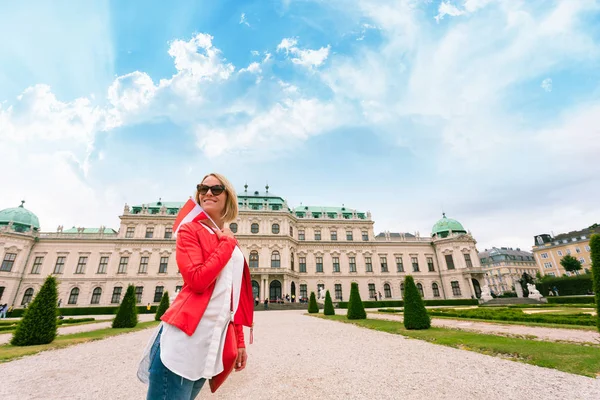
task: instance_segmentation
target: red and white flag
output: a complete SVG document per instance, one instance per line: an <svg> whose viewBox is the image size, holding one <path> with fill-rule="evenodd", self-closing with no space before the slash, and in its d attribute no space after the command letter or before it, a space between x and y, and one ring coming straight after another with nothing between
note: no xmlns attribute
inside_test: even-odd
<svg viewBox="0 0 600 400"><path fill-rule="evenodd" d="M211 219L208 215L195 200L190 198L184 205L180 210L177 216L173 226L173 236L175 237L180 227L184 224L190 222L195 222L206 219Z"/></svg>

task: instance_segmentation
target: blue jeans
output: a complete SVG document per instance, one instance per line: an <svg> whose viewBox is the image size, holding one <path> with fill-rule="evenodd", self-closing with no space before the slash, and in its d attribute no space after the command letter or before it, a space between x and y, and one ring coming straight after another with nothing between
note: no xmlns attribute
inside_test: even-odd
<svg viewBox="0 0 600 400"><path fill-rule="evenodd" d="M191 400L195 399L205 382L204 378L194 381L189 380L178 375L169 370L162 362L160 358L160 339L162 332L162 328L151 349L150 356L149 385L147 396L147 400Z"/></svg>

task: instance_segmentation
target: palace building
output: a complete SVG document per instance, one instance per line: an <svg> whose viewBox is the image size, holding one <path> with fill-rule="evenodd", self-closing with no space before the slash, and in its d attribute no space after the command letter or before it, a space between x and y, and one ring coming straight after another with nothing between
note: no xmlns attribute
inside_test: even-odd
<svg viewBox="0 0 600 400"><path fill-rule="evenodd" d="M358 282L362 298L402 299L404 275L412 275L424 299L458 299L480 297L485 271L481 267L474 237L459 223L444 216L432 227L431 237L418 234L385 232L374 235L371 213L343 207L302 206L290 208L284 199L268 192L250 192L246 189L238 195L240 213L230 225L250 266L254 294L262 300L267 297L273 300L286 295L305 298L322 288L329 290L334 301L348 301L351 282ZM128 285L134 285L138 304L159 303L164 291L176 292L184 285L175 260L175 241L171 233L175 217L184 202L158 202L134 206L125 205L118 230L103 227L65 229L61 226L54 232L41 232L38 218L22 205L0 211L0 303L22 307L32 300L48 275L55 275L59 282L59 295L62 307L81 307L119 305Z"/></svg>

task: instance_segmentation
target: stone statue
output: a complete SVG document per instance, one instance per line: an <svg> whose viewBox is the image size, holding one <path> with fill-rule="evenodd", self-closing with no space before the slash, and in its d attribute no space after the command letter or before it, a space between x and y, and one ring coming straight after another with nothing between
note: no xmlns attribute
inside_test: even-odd
<svg viewBox="0 0 600 400"><path fill-rule="evenodd" d="M124 210L124 214L129 214L130 210L130 208L127 203L125 203Z"/></svg>
<svg viewBox="0 0 600 400"><path fill-rule="evenodd" d="M528 283L527 286L529 293L528 297L539 301L543 296L540 293L537 289L534 284Z"/></svg>
<svg viewBox="0 0 600 400"><path fill-rule="evenodd" d="M322 286L318 291L318 296L317 301L320 303L324 303L325 299L325 290Z"/></svg>
<svg viewBox="0 0 600 400"><path fill-rule="evenodd" d="M486 283L483 287L481 293L481 299L483 302L487 302L493 299L493 298L491 295L491 293L488 284Z"/></svg>

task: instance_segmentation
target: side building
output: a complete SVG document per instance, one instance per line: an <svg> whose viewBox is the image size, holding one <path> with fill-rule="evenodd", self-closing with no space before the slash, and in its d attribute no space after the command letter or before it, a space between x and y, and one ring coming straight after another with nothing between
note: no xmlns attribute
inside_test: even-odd
<svg viewBox="0 0 600 400"><path fill-rule="evenodd" d="M524 272L534 277L539 270L533 254L522 250L518 248L514 250L511 248L505 247L496 248L496 247L491 248L479 253L480 263L485 272L485 282L493 293L498 294L502 294L508 291L512 292Z"/></svg>
<svg viewBox="0 0 600 400"><path fill-rule="evenodd" d="M600 227L597 223L585 229L564 233L554 236L547 234L541 234L534 237L533 253L535 257L541 275L557 276L558 277L565 275L569 276L572 274L565 270L560 263L561 259L566 255L570 255L576 258L582 265L581 273L589 273L591 270L591 256L589 242L591 235L596 233L600 233Z"/></svg>
<svg viewBox="0 0 600 400"><path fill-rule="evenodd" d="M363 298L401 299L403 295L403 280L408 273L413 276L424 299L478 298L480 294L484 276L477 254L475 239L460 223L444 216L433 227L431 236L421 236L417 233L374 233L371 214L344 207L324 207L304 206L289 208L285 199L267 192L248 192L247 188L238 196L240 212L237 220L230 224L249 263L255 297L275 299L288 295L300 298L325 287L335 300L348 301L351 282L358 282ZM37 217L22 206L0 211L0 302L23 306L29 303L48 275L55 275L60 282L59 293L63 307L118 305L128 285L134 285L138 304L159 303L164 291L178 291L183 284L175 259L175 241L172 236L172 224L184 202L159 202L133 206L125 205L118 231L106 227L59 229L55 232L41 232Z"/></svg>

